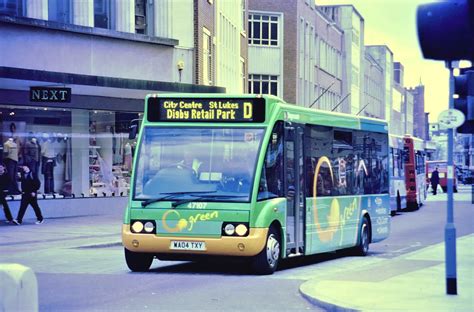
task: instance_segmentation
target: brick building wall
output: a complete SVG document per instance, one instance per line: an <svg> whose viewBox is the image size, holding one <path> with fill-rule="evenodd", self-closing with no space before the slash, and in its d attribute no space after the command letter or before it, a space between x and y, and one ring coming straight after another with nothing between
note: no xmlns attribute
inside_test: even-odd
<svg viewBox="0 0 474 312"><path fill-rule="evenodd" d="M298 39L297 34L297 26L298 18L296 13L297 7L297 1L249 0L248 3L249 4L248 9L254 11L261 11L268 12L283 13L283 17L282 21L284 26L283 29L284 54L283 75L282 79L283 87L283 99L287 102L292 103L296 103L297 85L297 59L298 55L297 46Z"/></svg>
<svg viewBox="0 0 474 312"><path fill-rule="evenodd" d="M195 79L194 83L199 84L204 84L203 74L203 27L210 31L212 39L215 35L214 23L215 17L215 11L214 4L206 0L194 0L194 20L195 28L194 26L195 56ZM214 83L215 71L215 65L214 61L215 57L215 48L213 43L211 46L211 52L213 56L211 68L212 75Z"/></svg>

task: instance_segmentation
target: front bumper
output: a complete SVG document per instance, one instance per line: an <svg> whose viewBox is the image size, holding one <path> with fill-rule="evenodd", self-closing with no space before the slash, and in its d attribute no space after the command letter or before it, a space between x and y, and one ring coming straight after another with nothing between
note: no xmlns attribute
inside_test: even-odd
<svg viewBox="0 0 474 312"><path fill-rule="evenodd" d="M258 254L264 247L268 232L268 228L250 228L249 235L244 237L225 237L215 238L168 236L158 236L154 234L136 234L131 232L129 224L123 224L122 229L122 240L124 247L133 252L161 253L174 254L189 254L210 255L233 256L253 256ZM173 250L169 248L172 240L178 241L205 242L206 246L206 251L179 250Z"/></svg>

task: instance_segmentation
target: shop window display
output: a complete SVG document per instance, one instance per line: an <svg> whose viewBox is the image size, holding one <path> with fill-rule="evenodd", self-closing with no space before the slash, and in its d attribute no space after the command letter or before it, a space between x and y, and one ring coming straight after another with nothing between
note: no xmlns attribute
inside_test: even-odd
<svg viewBox="0 0 474 312"><path fill-rule="evenodd" d="M90 196L127 195L129 188L132 164L132 148L136 143L128 138L128 132L116 132L116 124L115 114L111 112L98 111L90 112L90 120L89 127L90 137L89 152L90 192Z"/></svg>
<svg viewBox="0 0 474 312"><path fill-rule="evenodd" d="M137 118L138 114L103 111L93 111L69 109L58 109L31 107L19 107L0 106L1 137L0 154L0 163L4 164L11 181L8 190L9 198L19 199L20 190L18 186L19 166L26 165L32 170L32 174L41 180L41 188L39 194L40 198L128 196L132 159L135 142L128 139L128 133L123 125L130 121L123 118L124 113Z"/></svg>

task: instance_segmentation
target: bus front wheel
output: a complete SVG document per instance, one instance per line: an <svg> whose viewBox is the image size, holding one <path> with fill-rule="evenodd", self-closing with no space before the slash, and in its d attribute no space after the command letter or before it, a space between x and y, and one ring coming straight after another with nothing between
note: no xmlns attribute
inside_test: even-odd
<svg viewBox="0 0 474 312"><path fill-rule="evenodd" d="M154 256L151 254L134 252L127 250L129 249L124 248L125 254L125 259L128 267L131 271L136 272L143 272L149 270L150 267L152 263Z"/></svg>
<svg viewBox="0 0 474 312"><path fill-rule="evenodd" d="M365 218L364 216L361 226L359 234L359 240L358 244L353 250L355 255L360 256L365 256L368 254L370 239L370 235L369 222L366 216Z"/></svg>
<svg viewBox="0 0 474 312"><path fill-rule="evenodd" d="M280 258L281 241L279 231L273 226L271 226L268 233L266 242L265 246L261 252L253 258L252 265L253 270L257 274L263 275L272 274L276 269L278 265Z"/></svg>

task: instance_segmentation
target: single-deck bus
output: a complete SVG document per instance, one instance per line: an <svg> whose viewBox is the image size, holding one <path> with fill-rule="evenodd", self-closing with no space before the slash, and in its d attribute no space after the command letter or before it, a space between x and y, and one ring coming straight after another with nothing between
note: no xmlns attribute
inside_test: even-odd
<svg viewBox="0 0 474 312"><path fill-rule="evenodd" d="M391 212L393 216L396 212L407 208L407 194L405 178L404 145L404 136L390 135L390 160L389 158L390 166L390 198Z"/></svg>
<svg viewBox="0 0 474 312"><path fill-rule="evenodd" d="M387 125L384 121L316 110L288 104L275 96L196 94L147 95L133 167L130 196L125 213L122 234L126 262L131 271L147 271L154 260L196 259L200 256L236 256L250 260L255 271L260 274L272 274L277 267L280 259L348 248L361 255L367 254L370 243L381 241L388 237L390 229L390 202L388 186L388 140Z"/></svg>

